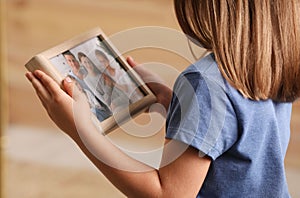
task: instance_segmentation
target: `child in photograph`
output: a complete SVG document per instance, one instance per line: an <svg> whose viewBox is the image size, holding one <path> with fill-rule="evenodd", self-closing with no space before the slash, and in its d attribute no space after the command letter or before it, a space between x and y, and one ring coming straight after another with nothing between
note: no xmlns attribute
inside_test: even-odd
<svg viewBox="0 0 300 198"><path fill-rule="evenodd" d="M156 96L159 104L167 110L165 144L161 161L161 167L155 169L130 157L99 133L90 120L84 118L85 114L79 115L72 114L73 104L85 104L81 98L81 94L67 78L64 82L65 92L46 74L38 70L33 73L28 72L26 75L35 89L42 103L57 126L72 138L86 155L109 181L128 197L163 197L167 198L176 197L255 197L282 198L290 197L285 172L284 161L290 137L290 124L292 105L300 96L300 8L298 0L259 0L255 1L243 0L174 0L175 12L180 26L185 34L196 44L210 51L208 55L186 68L178 77L172 90L165 85L156 82L162 82L156 75L148 71L129 57L127 61L140 75L143 79L152 79L148 85Z"/></svg>

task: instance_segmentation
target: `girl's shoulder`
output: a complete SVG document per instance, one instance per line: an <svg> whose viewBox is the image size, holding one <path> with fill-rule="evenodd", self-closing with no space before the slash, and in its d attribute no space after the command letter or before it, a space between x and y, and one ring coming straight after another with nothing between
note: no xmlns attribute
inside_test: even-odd
<svg viewBox="0 0 300 198"><path fill-rule="evenodd" d="M230 101L230 104L235 106L235 110L240 108L243 109L245 107L250 107L254 109L258 107L263 106L267 107L268 105L274 107L278 108L282 106L287 110L287 113L291 108L291 103L284 103L276 102L270 99L266 100L261 100L257 101L246 98L223 77L220 71L217 63L215 59L214 54L211 53L198 61L191 65L182 72L178 79L178 84L186 82L189 82L195 89L199 87L206 87L207 91L199 90L199 94L209 92L210 97L215 96L222 99L226 98L226 100ZM248 108L245 109L247 112Z"/></svg>
<svg viewBox="0 0 300 198"><path fill-rule="evenodd" d="M204 84L209 87L217 89L221 89L225 91L227 84L226 86L226 81L223 77L218 67L217 62L216 62L213 54L211 53L187 67L179 76L177 80L177 84L180 83L188 82L195 86L194 87L194 88Z"/></svg>

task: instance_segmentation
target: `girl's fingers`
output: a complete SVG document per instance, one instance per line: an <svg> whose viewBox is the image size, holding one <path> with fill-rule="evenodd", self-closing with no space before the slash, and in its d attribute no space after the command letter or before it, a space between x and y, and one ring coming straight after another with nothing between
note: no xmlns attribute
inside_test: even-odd
<svg viewBox="0 0 300 198"><path fill-rule="evenodd" d="M144 81L145 81L145 78L149 75L145 69L140 65L139 67L138 64L138 63L134 61L134 59L133 58L129 56L126 60L129 65L139 74Z"/></svg>
<svg viewBox="0 0 300 198"><path fill-rule="evenodd" d="M51 96L47 89L46 89L40 81L41 80L37 79L35 75L32 74L34 73L28 72L26 74L27 79L31 82L38 96L42 102L44 106L45 100L49 100L47 99L51 98Z"/></svg>
<svg viewBox="0 0 300 198"><path fill-rule="evenodd" d="M35 70L37 71L34 71L34 75L40 80L43 87L46 88L46 89L51 96L51 97L55 97L62 91L58 84L50 77L43 72L39 70Z"/></svg>
<svg viewBox="0 0 300 198"><path fill-rule="evenodd" d="M32 79L33 76L31 72L26 72L26 74L25 75L27 79L28 79L31 83Z"/></svg>
<svg viewBox="0 0 300 198"><path fill-rule="evenodd" d="M129 56L130 57L126 57L128 58L126 59L128 63L131 67L135 67L137 64L133 59L133 58Z"/></svg>

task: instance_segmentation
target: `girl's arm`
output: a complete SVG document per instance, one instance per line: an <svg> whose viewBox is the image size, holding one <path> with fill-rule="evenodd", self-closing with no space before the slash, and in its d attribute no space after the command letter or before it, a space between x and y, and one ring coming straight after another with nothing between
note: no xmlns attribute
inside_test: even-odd
<svg viewBox="0 0 300 198"><path fill-rule="evenodd" d="M49 76L40 71L32 73L28 72L26 75L31 82L37 93L37 94L50 117L56 124L61 129L71 137L85 154L104 175L121 191L129 197L195 197L199 191L206 176L211 160L207 157L200 157L197 150L182 143L175 141L166 140L166 146L165 146L162 159L164 166L157 170L129 157L98 132L91 120L88 105L84 97L68 77L64 82L65 93ZM158 101L166 107L168 106L167 99L162 99L163 94L158 90L164 90L165 95L168 88L155 84L154 88L150 87L158 97ZM146 71L139 72L143 79L144 76L151 77ZM178 158L172 159L181 150L185 150ZM134 66L134 63L131 58L128 62ZM145 76L143 72L147 73Z"/></svg>

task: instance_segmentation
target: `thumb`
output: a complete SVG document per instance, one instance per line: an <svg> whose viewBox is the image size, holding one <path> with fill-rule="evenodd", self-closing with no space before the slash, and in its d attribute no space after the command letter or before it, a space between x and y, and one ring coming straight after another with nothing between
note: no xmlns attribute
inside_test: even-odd
<svg viewBox="0 0 300 198"><path fill-rule="evenodd" d="M74 80L68 76L69 77L66 77L63 81L63 87L67 94L71 96L75 101L79 101L80 100L85 99L85 96L80 85L77 84L75 80Z"/></svg>
<svg viewBox="0 0 300 198"><path fill-rule="evenodd" d="M63 81L63 87L67 94L71 96L72 98L73 96L73 88L75 87L74 84L73 80L69 77L70 76L66 77Z"/></svg>
<svg viewBox="0 0 300 198"><path fill-rule="evenodd" d="M88 117L90 111L89 110L89 104L86 96L84 92L78 83L76 83L76 81L69 77L66 77L63 81L63 87L66 93L72 97L73 99L73 111L77 113L76 115L82 118L82 115L86 116L88 119L89 115Z"/></svg>

